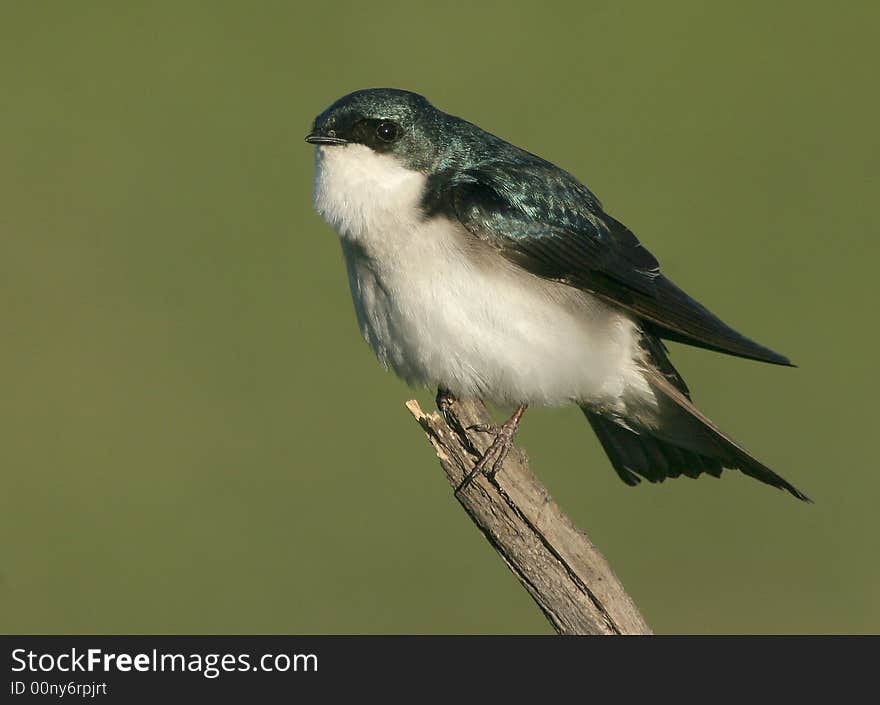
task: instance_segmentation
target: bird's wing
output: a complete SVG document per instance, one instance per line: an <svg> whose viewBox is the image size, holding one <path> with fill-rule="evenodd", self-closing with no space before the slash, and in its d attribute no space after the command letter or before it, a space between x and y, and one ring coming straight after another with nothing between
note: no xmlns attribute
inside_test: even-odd
<svg viewBox="0 0 880 705"><path fill-rule="evenodd" d="M644 321L647 329L661 337L738 356L789 366L790 360L738 333L662 275L656 259L627 227L604 212L594 195L570 175L535 157L526 163L494 162L473 169L437 174L429 182L424 205L427 212L456 219L469 233L498 249L501 254L533 274L585 290L625 308Z"/></svg>

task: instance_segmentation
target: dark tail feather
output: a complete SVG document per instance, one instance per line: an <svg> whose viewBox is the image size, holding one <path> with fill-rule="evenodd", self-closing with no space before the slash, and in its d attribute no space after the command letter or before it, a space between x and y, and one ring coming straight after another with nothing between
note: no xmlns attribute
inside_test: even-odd
<svg viewBox="0 0 880 705"><path fill-rule="evenodd" d="M676 478L683 475L694 479L705 473L719 478L724 467L718 459L710 458L676 446L644 433L638 434L609 419L583 408L585 414L617 473L626 484L632 486L639 484L642 478L654 483L662 482L667 478Z"/></svg>
<svg viewBox="0 0 880 705"><path fill-rule="evenodd" d="M657 428L632 430L621 425L586 408L582 408L619 476L628 485L637 485L641 477L653 483L683 475L694 478L706 473L718 478L724 468L736 469L764 483L787 491L800 500L810 502L809 497L760 462L721 431L657 370L649 374L649 380L660 401L660 423Z"/></svg>

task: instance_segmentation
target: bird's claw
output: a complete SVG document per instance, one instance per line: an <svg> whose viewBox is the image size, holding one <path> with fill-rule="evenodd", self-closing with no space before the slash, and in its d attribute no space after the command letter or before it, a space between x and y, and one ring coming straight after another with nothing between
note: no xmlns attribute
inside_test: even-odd
<svg viewBox="0 0 880 705"><path fill-rule="evenodd" d="M437 407L440 412L448 424L455 426L455 420L452 413L452 409L457 400L451 392L442 388L438 388L435 401Z"/></svg>
<svg viewBox="0 0 880 705"><path fill-rule="evenodd" d="M475 425L468 426L466 430L470 431L474 431L484 433L489 433L497 435L501 432L501 428L496 425L492 424L473 424Z"/></svg>
<svg viewBox="0 0 880 705"><path fill-rule="evenodd" d="M456 494L460 493L470 485L478 474L482 473L491 480L500 470L513 445L513 431L501 427L492 443L479 460L465 477L456 489Z"/></svg>
<svg viewBox="0 0 880 705"><path fill-rule="evenodd" d="M467 430L473 430L479 432L494 433L495 437L493 441L483 454L479 460L463 479L455 491L457 495L469 486L477 475L481 472L491 479L501 470L503 464L513 445L513 439L518 427L521 416L525 409L525 405L521 405L514 414L506 423L499 427L488 424L478 424L470 426Z"/></svg>

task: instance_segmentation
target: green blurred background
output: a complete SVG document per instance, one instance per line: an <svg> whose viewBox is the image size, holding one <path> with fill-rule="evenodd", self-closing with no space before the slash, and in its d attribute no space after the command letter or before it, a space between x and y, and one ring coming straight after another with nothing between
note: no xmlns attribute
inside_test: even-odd
<svg viewBox="0 0 880 705"><path fill-rule="evenodd" d="M549 632L549 625L458 506L423 436L402 406L412 392L378 366L358 334L336 237L311 209L312 149L301 141L315 114L353 88L387 85L408 88L577 174L647 243L671 277L749 335L793 357L800 369L779 369L673 345L673 356L703 407L716 421L817 501L812 507L736 474L629 489L618 480L578 409L536 410L527 416L521 436L540 478L603 550L657 632L875 632L880 630L876 429L878 112L878 3L431 3L7 2L0 11L0 315L2 322L0 432L0 632Z"/></svg>

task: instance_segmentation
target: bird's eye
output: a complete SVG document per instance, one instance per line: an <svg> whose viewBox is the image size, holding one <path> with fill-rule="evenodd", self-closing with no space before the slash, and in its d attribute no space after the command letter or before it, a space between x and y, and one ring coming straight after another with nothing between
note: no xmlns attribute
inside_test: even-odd
<svg viewBox="0 0 880 705"><path fill-rule="evenodd" d="M377 126L376 133L379 139L385 142L392 142L398 137L398 127L394 122L384 121Z"/></svg>

